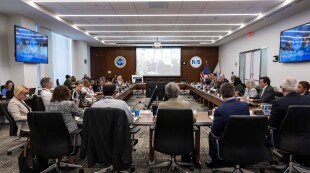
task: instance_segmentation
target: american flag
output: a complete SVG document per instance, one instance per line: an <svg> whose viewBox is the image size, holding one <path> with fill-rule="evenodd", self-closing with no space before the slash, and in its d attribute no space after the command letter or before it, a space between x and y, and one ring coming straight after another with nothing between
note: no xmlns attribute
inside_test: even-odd
<svg viewBox="0 0 310 173"><path fill-rule="evenodd" d="M206 65L203 69L203 70L200 74L200 81L203 81L205 75L207 75L211 73L211 72L208 66Z"/></svg>

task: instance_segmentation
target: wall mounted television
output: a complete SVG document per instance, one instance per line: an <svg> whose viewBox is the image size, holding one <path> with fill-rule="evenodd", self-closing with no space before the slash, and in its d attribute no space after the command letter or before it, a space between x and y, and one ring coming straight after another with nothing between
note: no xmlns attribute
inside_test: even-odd
<svg viewBox="0 0 310 173"><path fill-rule="evenodd" d="M310 23L306 23L306 24L301 25L281 32L280 43L279 62L284 63L295 62L306 61L310 61Z"/></svg>
<svg viewBox="0 0 310 173"><path fill-rule="evenodd" d="M42 63L47 64L48 62L48 36L16 25L14 26L15 40L15 59L17 62L34 63Z"/></svg>

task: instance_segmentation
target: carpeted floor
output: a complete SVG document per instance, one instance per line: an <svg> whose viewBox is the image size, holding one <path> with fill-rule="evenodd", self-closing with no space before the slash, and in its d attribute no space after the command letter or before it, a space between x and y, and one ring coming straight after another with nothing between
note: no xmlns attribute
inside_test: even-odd
<svg viewBox="0 0 310 173"><path fill-rule="evenodd" d="M5 124L0 131L0 173L19 173L17 157L21 153L22 149L15 150L9 157L7 154L7 150L12 147L20 143L24 139L14 141L17 137L9 137L9 125ZM135 137L139 140L138 144L135 146L136 150L133 154L133 159L136 170L135 173L147 173L149 168L148 161L148 127L142 127L142 128ZM210 160L208 153L208 141L207 137L210 130L208 127L202 127L201 136L201 160L202 162L201 169L197 169L192 172L197 173L208 173L213 171L206 167L204 163L206 160ZM197 102L190 96L183 95L179 98L190 101L192 105L192 108L198 111L207 111L207 108L201 104ZM95 168L87 168L87 160L76 160L76 163L82 165L85 173L89 173L94 172L100 170L101 165L96 165ZM130 106L134 105L140 101L144 103L146 99L140 95L133 95L128 102ZM156 152L155 155L156 159L156 163L160 163L168 160L169 156L164 155L160 153ZM252 166L249 170L255 172L259 172L259 168L268 165L267 162ZM164 168L162 169L154 169L153 173L162 173L169 172ZM269 173L274 173L281 172L281 170L276 171L272 169L268 169L264 172ZM66 170L65 172L75 173L78 172L78 169L71 170ZM141 106L142 107L145 105L139 104L137 107ZM173 172L178 172L177 170Z"/></svg>

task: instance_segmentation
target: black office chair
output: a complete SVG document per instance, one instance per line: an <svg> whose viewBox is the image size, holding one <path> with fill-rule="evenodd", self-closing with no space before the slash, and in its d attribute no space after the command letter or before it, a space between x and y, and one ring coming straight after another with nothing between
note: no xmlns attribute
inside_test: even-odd
<svg viewBox="0 0 310 173"><path fill-rule="evenodd" d="M193 114L191 109L158 109L157 116L155 131L154 142L154 150L171 156L171 159L167 162L161 163L157 165L150 165L150 172L152 172L153 168L164 167L168 167L173 170L175 168L183 172L187 172L180 166L183 165L194 166L190 163L176 162L176 155L182 155L192 153L194 150L193 122Z"/></svg>
<svg viewBox="0 0 310 173"><path fill-rule="evenodd" d="M61 172L59 168L63 167L82 168L82 166L73 164L64 163L60 161L63 156L69 156L74 154L77 152L75 144L76 142L77 136L81 131L81 129L78 129L69 134L68 130L64 122L62 113L58 112L45 112L39 111L37 112L29 112L27 119L30 130L31 136L31 147L34 154L45 160L50 159L55 159L55 163L42 172L48 172L54 169L58 172ZM70 140L70 135L74 136L73 137L73 141ZM73 149L71 144L69 143L73 143Z"/></svg>
<svg viewBox="0 0 310 173"><path fill-rule="evenodd" d="M43 102L42 98L36 95L33 95L32 100L32 111L45 111L45 106Z"/></svg>
<svg viewBox="0 0 310 173"><path fill-rule="evenodd" d="M273 142L273 131L271 134L272 138L272 143L276 148L290 154L289 155L289 163L285 172L290 172L294 170L298 172L298 168L305 171L310 171L310 168L303 167L294 165L293 162L293 155L304 156L310 157L310 152L309 148L310 140L310 105L291 105L288 109L287 113L278 130L277 136Z"/></svg>
<svg viewBox="0 0 310 173"><path fill-rule="evenodd" d="M59 86L60 85L59 80L60 79L56 79L56 85Z"/></svg>
<svg viewBox="0 0 310 173"><path fill-rule="evenodd" d="M5 117L9 122L10 126L9 135L12 136L16 136L20 137L17 139L20 139L22 137L27 137L29 134L29 132L23 131L21 129L22 122L23 123L27 122L24 120L15 121L11 114L9 113L8 108L8 103L10 102L1 102L0 105L1 105L0 114L3 114ZM13 150L19 149L24 145L26 141L25 141L20 144L9 149L8 148L7 155L11 155Z"/></svg>
<svg viewBox="0 0 310 173"><path fill-rule="evenodd" d="M85 110L83 120L83 129L82 142L80 154L80 158L83 159L87 157L88 167L92 167L97 163L105 164L103 165L107 166L98 172L106 172L112 169L115 171L127 171L129 172L134 171L134 167L132 164L132 143L131 143L129 130L128 121L125 111L120 109L114 108L89 108Z"/></svg>
<svg viewBox="0 0 310 173"><path fill-rule="evenodd" d="M224 161L232 165L237 165L233 168L224 168L212 169L215 171L227 171L232 172L238 171L243 172L240 166L247 166L256 164L261 162L267 159L267 149L265 145L265 135L267 127L267 116L256 116L236 115L232 115L229 119L226 128L222 137L217 137L212 133L216 140L218 157Z"/></svg>

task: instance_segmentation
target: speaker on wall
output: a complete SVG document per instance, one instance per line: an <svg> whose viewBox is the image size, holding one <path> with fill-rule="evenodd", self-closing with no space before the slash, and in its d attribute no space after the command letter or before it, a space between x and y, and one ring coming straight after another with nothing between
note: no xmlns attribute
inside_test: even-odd
<svg viewBox="0 0 310 173"><path fill-rule="evenodd" d="M273 62L278 62L279 58L279 57L280 56L276 55L274 56L273 57Z"/></svg>

